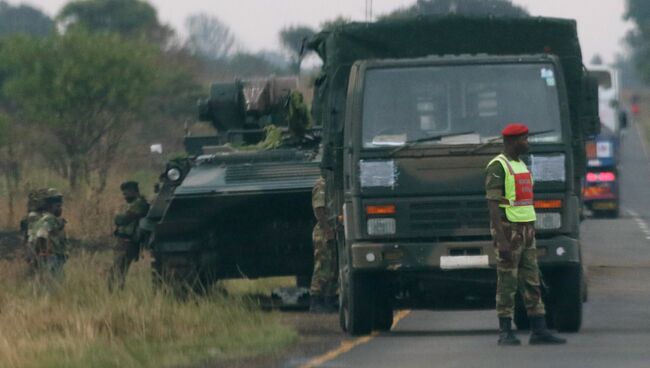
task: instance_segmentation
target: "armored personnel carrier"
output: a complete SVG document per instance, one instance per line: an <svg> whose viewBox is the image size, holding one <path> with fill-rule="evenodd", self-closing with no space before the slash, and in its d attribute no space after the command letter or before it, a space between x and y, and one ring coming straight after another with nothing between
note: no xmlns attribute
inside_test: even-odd
<svg viewBox="0 0 650 368"><path fill-rule="evenodd" d="M199 104L200 119L212 123L219 134L208 137L185 137L187 157L170 161L160 177L156 197L146 220L151 230L149 244L152 250L154 271L166 281L203 289L218 279L296 275L302 284L308 284L312 269L312 248L311 233L314 222L311 206L311 188L320 174L317 129L307 129L308 115L297 87L297 78L287 77L213 84L210 97ZM282 136L276 143L265 145L267 132Z"/></svg>

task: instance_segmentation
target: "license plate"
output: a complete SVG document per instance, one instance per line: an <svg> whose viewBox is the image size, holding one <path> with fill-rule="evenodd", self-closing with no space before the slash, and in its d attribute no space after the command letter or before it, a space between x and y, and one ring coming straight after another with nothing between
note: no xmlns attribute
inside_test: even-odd
<svg viewBox="0 0 650 368"><path fill-rule="evenodd" d="M611 210L616 208L616 203L614 202L596 202L592 204L592 208L596 210Z"/></svg>
<svg viewBox="0 0 650 368"><path fill-rule="evenodd" d="M486 255L479 255L475 256L440 256L440 263L441 269L449 270L456 269L486 268L489 268L489 257Z"/></svg>

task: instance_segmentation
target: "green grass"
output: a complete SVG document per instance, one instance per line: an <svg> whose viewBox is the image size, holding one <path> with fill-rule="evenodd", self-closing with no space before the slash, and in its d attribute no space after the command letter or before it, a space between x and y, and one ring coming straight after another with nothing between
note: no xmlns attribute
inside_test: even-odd
<svg viewBox="0 0 650 368"><path fill-rule="evenodd" d="M110 264L108 255L94 255L83 253L71 258L66 265L65 278L59 286L48 292L44 291L30 279L23 278L24 266L13 262L0 263L0 359L3 367L165 367L192 365L203 362L246 357L279 351L295 341L297 335L291 328L281 324L277 314L262 312L253 299L246 297L249 291L268 292L268 288L287 283L285 279L267 280L261 283L241 281L224 283L230 294L227 298L220 293L180 301L164 293L154 293L151 284L149 266L142 260L132 268L125 291L111 294L106 290L106 271Z"/></svg>

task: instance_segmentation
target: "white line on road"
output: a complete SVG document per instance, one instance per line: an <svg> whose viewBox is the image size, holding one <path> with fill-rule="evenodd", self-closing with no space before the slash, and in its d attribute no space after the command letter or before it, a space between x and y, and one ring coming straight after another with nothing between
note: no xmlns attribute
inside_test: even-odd
<svg viewBox="0 0 650 368"><path fill-rule="evenodd" d="M637 224L639 228L644 234L647 240L650 240L650 228L646 222L641 218L637 212L631 209L625 209L625 210L634 220Z"/></svg>

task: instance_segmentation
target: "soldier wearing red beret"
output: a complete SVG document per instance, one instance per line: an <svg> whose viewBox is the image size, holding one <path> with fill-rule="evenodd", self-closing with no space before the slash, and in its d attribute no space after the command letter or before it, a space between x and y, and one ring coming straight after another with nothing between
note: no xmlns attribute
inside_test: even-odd
<svg viewBox="0 0 650 368"><path fill-rule="evenodd" d="M491 230L497 258L497 286L496 305L499 322L499 345L521 345L512 330L512 321L515 303L515 296L518 290L524 301L531 326L531 334L528 344L561 344L567 341L552 335L546 326L545 317L546 311L541 297L539 271L537 261L534 224L536 219L533 198L533 178L526 165L519 157L529 151L528 135L529 131L527 125L520 123L513 123L506 126L502 131L504 143L504 151L493 159L487 166L485 184L491 223Z"/></svg>

